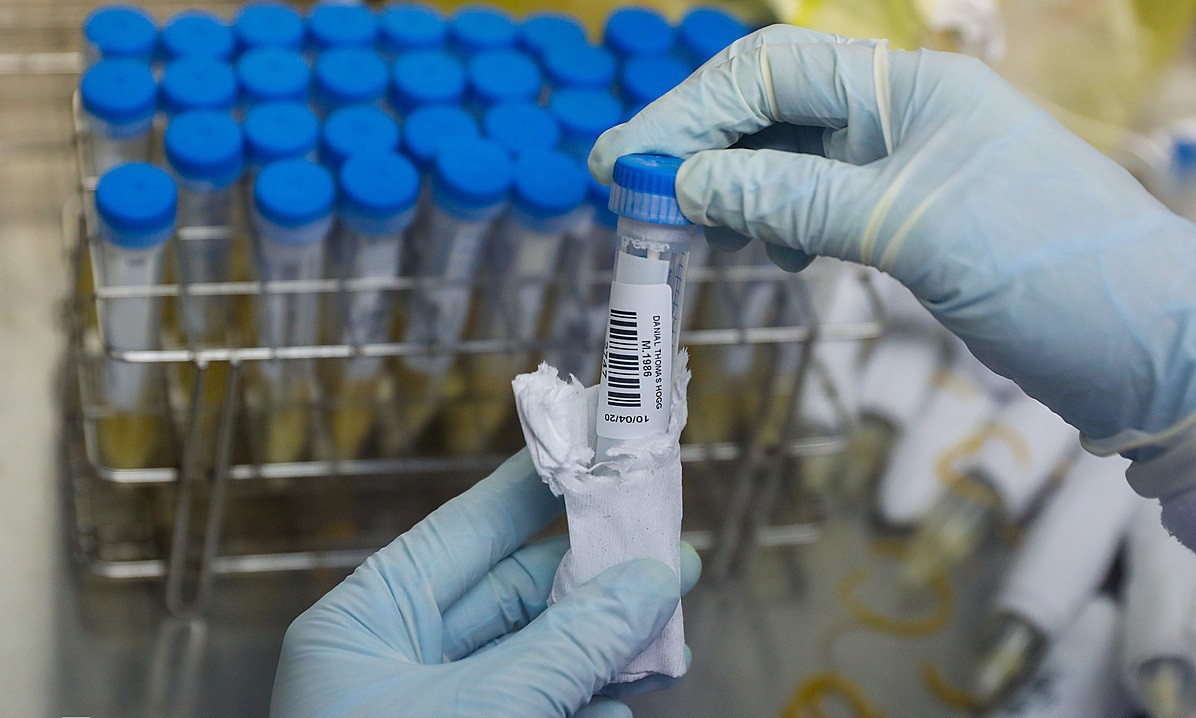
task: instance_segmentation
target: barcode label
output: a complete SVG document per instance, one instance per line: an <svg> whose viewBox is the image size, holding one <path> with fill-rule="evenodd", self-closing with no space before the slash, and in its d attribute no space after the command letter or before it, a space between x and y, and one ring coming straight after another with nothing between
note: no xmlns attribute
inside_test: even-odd
<svg viewBox="0 0 1196 718"><path fill-rule="evenodd" d="M624 439L667 430L671 398L672 357L672 296L668 284L642 285L615 283L612 287L605 347L601 371L600 404L597 431L603 438Z"/></svg>

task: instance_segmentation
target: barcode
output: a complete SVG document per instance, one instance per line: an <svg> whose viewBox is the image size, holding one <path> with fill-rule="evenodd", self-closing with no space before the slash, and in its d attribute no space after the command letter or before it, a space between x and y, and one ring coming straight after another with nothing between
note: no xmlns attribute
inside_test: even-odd
<svg viewBox="0 0 1196 718"><path fill-rule="evenodd" d="M605 357L607 373L607 403L613 407L637 408L641 407L639 368L637 316L635 312L615 309L610 309L608 340Z"/></svg>

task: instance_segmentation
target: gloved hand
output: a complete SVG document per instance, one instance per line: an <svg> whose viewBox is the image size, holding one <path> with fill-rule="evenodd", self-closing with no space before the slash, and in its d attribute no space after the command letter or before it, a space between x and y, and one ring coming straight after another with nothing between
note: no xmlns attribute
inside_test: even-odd
<svg viewBox="0 0 1196 718"><path fill-rule="evenodd" d="M566 537L522 545L561 512L562 504L539 479L525 450L506 462L491 476L448 503L364 563L353 574L295 620L286 633L274 687L271 715L280 718L307 716L566 716L630 716L629 708L612 698L591 698L656 637L674 611L681 593L693 586L700 572L700 561L692 548L682 545L680 580L665 564L647 559L614 566L549 608L546 604L556 569L569 544Z"/></svg>
<svg viewBox="0 0 1196 718"><path fill-rule="evenodd" d="M949 53L889 51L882 43L853 41L788 26L772 26L738 41L627 123L607 131L594 148L589 167L605 182L618 155L653 151L687 158L675 182L681 209L696 224L724 227L769 243L773 261L796 271L817 254L873 265L898 279L985 364L1019 385L1083 432L1088 448L1098 453L1122 452L1143 462L1129 472L1138 493L1164 498L1164 522L1190 546L1196 547L1196 415L1196 226L1168 211L1122 168L1083 142L977 60ZM794 151L722 149L775 124L765 145Z"/></svg>

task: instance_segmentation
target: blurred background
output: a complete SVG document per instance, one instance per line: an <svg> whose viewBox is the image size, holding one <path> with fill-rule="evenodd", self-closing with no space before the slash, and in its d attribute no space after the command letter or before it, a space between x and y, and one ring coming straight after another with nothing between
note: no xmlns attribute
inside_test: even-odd
<svg viewBox="0 0 1196 718"><path fill-rule="evenodd" d="M267 167L278 124L256 137L250 127L271 90L253 84L240 2L141 2L162 39L186 10L207 9L231 39L216 59L241 88L212 105L244 131L245 157L230 185L199 182L164 133L193 99L169 77L194 38L142 58L161 103L132 135L80 82L108 57L102 36L83 30L101 4L58 0L0 0L0 540L0 713L16 716L265 716L282 636L289 622L379 547L480 478L523 444L507 387L511 377L545 357L592 383L603 340L589 309L605 310L612 235L601 189L582 179L564 224L529 230L554 248L549 260L529 252L514 262L480 263L460 277L407 249L434 225L422 203L412 229L390 231L403 262L381 277L326 261L307 274L277 273L254 238L245 188ZM902 289L880 274L821 259L797 278L773 269L757 246L732 254L694 252L681 343L691 349L690 423L683 438L686 538L704 555L705 575L684 605L693 668L675 688L631 701L638 716L1181 716L1196 706L1196 560L1161 537L1156 508L1128 492L1121 460L1083 457L1074 431L975 361ZM410 159L426 183L436 142L482 134L517 156L524 142L556 148L579 168L595 136L669 89L731 39L773 22L979 56L1086 140L1120 162L1175 211L1196 218L1196 0L739 0L723 4L649 3L620 18L622 3L517 1L488 6L506 25L471 40L457 4L430 5L461 79L403 85L405 20L386 14L412 6L365 3L373 27L364 48L384 72L383 88L359 101L320 68L344 28L334 20L316 41L311 3L293 3L309 41L289 50L305 66L299 103L320 133L298 152L336 170L350 153L332 119L348 105L366 105L395 128L385 148ZM136 279L95 208L97 178L126 159L150 159L181 183L177 236L152 260L157 271ZM530 96L515 98L544 130L529 139L490 114L510 87L487 84L473 41L516 50L535 74ZM432 132L416 116L424 103L459 105L463 129ZM445 307L460 295L456 316L419 331L413 307ZM521 236L515 211L478 230L478 237ZM382 312L375 332L353 327L356 306ZM562 53L570 24L589 55ZM205 197L219 195L221 223L204 218ZM119 382L137 384L132 403L117 399ZM201 255L219 271L189 275ZM447 100L420 99L457 83ZM276 292L262 282L292 280Z"/></svg>

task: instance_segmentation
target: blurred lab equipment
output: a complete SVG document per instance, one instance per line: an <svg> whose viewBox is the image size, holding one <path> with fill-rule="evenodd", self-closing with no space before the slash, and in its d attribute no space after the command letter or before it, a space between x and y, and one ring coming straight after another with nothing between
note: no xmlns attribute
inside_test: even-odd
<svg viewBox="0 0 1196 718"><path fill-rule="evenodd" d="M559 47L567 47L586 43L586 33L578 20L568 15L544 11L530 14L520 22L517 42L520 47L543 63L551 52Z"/></svg>
<svg viewBox="0 0 1196 718"><path fill-rule="evenodd" d="M340 48L373 48L378 35L378 22L372 10L363 4L349 3L321 0L312 7L307 18L307 37L310 49L321 55L324 51Z"/></svg>
<svg viewBox="0 0 1196 718"><path fill-rule="evenodd" d="M90 146L90 173L97 176L120 164L147 161L149 156L151 130L157 102L157 87L149 66L138 60L130 59L100 60L83 74L80 84L80 97L85 114Z"/></svg>
<svg viewBox="0 0 1196 718"><path fill-rule="evenodd" d="M448 40L450 48L460 55L467 56L486 51L511 49L515 44L518 36L518 28L510 16L501 8L476 5L470 5L458 9L449 21L448 28Z"/></svg>
<svg viewBox="0 0 1196 718"><path fill-rule="evenodd" d="M305 22L298 12L285 3L266 0L258 2L246 2L236 14L232 26L239 52L243 55L258 49L276 49L298 53L304 49L306 38Z"/></svg>
<svg viewBox="0 0 1196 718"><path fill-rule="evenodd" d="M606 20L603 35L604 44L625 61L635 57L667 55L673 48L675 40L675 31L666 19L656 11L646 7L627 7L613 11Z"/></svg>
<svg viewBox="0 0 1196 718"><path fill-rule="evenodd" d="M325 121L322 128L320 152L321 162L335 173L351 155L361 153L374 153L385 154L395 151L400 143L400 128L387 113L373 105L350 105L334 111Z"/></svg>
<svg viewBox="0 0 1196 718"><path fill-rule="evenodd" d="M153 60L158 39L158 30L152 18L141 8L124 5L112 5L97 8L88 15L83 24L84 43L83 48L83 62L85 70L103 59L129 59L139 61L147 65Z"/></svg>
<svg viewBox="0 0 1196 718"><path fill-rule="evenodd" d="M272 47L262 47L249 50L241 55L235 66L243 103L250 106L263 103L279 101L306 103L309 98L311 75L310 69L299 53L289 50Z"/></svg>
<svg viewBox="0 0 1196 718"><path fill-rule="evenodd" d="M392 73L391 102L395 110L406 116L424 105L448 104L452 105L460 102L465 95L466 79L464 67L456 57L441 49L412 50L401 55L394 63Z"/></svg>
<svg viewBox="0 0 1196 718"><path fill-rule="evenodd" d="M415 51L440 49L444 45L447 35L447 28L444 20L437 9L429 5L413 2L389 4L378 14L378 24L379 32L378 41L379 49L383 56L393 60L397 59L406 54Z"/></svg>
<svg viewBox="0 0 1196 718"><path fill-rule="evenodd" d="M222 60L203 55L184 55L166 64L161 78L160 89L163 110L169 117L189 110L206 109L231 111L236 103L238 91L236 77L231 67Z"/></svg>
<svg viewBox="0 0 1196 718"><path fill-rule="evenodd" d="M379 104L385 96L388 84L388 76L385 64L372 50L355 47L336 47L320 53L314 67L314 99L326 118L337 109L355 104L374 105Z"/></svg>
<svg viewBox="0 0 1196 718"><path fill-rule="evenodd" d="M486 110L481 122L484 136L504 147L514 158L526 152L555 149L560 141L561 132L556 118L546 109L532 102L520 101L498 103Z"/></svg>
<svg viewBox="0 0 1196 718"><path fill-rule="evenodd" d="M187 10L174 15L164 26L160 35L161 50L167 62L185 56L204 56L227 62L232 56L235 49L234 35L228 24L218 16L207 11Z"/></svg>

